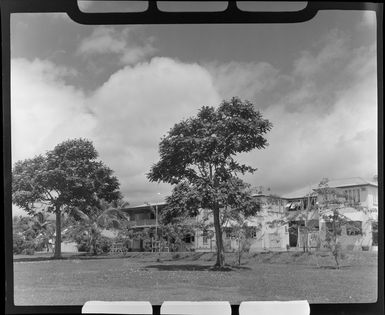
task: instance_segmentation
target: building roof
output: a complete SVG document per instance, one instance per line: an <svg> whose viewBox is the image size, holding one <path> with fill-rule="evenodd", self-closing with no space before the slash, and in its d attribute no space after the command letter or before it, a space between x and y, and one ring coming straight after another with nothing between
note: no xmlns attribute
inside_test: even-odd
<svg viewBox="0 0 385 315"><path fill-rule="evenodd" d="M318 185L311 185L294 191L287 194L282 195L282 198L287 199L294 199L301 198L309 196L309 194L312 195L314 194L314 189L318 187Z"/></svg>
<svg viewBox="0 0 385 315"><path fill-rule="evenodd" d="M369 181L364 179L360 177L351 177L353 178L336 179L330 180L328 184L331 187L336 187L334 188L341 187L360 186L367 185L374 186L378 187L378 184L372 181Z"/></svg>
<svg viewBox="0 0 385 315"><path fill-rule="evenodd" d="M271 194L259 193L256 193L252 194L252 197L267 197L271 198L280 199L281 197L276 194Z"/></svg>
<svg viewBox="0 0 385 315"><path fill-rule="evenodd" d="M159 202L157 203L148 203L135 206L131 207L129 207L122 209L122 211L127 212L134 212L134 211L147 209L151 210L151 208L150 206L154 207L159 206L163 206L167 204L166 202Z"/></svg>
<svg viewBox="0 0 385 315"><path fill-rule="evenodd" d="M367 185L371 186L378 187L378 184L374 182L366 180L360 177L351 177L353 178L333 179L329 180L328 186L334 188L348 187L361 186L367 186ZM287 199L294 199L306 197L310 195L314 195L315 194L314 190L318 188L318 182L317 184L313 184L283 195L282 198Z"/></svg>

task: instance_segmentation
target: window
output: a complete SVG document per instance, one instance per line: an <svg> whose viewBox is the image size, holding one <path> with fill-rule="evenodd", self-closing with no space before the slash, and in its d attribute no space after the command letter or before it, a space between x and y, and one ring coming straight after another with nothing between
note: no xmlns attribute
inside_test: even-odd
<svg viewBox="0 0 385 315"><path fill-rule="evenodd" d="M374 246L378 246L378 222L372 222L372 245Z"/></svg>
<svg viewBox="0 0 385 315"><path fill-rule="evenodd" d="M360 221L351 221L346 224L346 234L349 235L362 235L362 222Z"/></svg>
<svg viewBox="0 0 385 315"><path fill-rule="evenodd" d="M250 228L250 237L252 238L256 238L257 236L257 228L254 226Z"/></svg>
<svg viewBox="0 0 385 315"><path fill-rule="evenodd" d="M194 241L194 236L189 234L185 236L183 240L186 244L192 244Z"/></svg>
<svg viewBox="0 0 385 315"><path fill-rule="evenodd" d="M373 204L376 205L378 204L378 197L377 193L374 193L373 196Z"/></svg>
<svg viewBox="0 0 385 315"><path fill-rule="evenodd" d="M202 235L203 237L203 244L206 245L208 244L208 234L206 230L205 233L204 231Z"/></svg>
<svg viewBox="0 0 385 315"><path fill-rule="evenodd" d="M333 226L333 222L326 222L326 227L328 232L334 234ZM341 234L341 230L340 223L338 222L336 222L335 226L337 234L336 232L336 234L340 236Z"/></svg>
<svg viewBox="0 0 385 315"><path fill-rule="evenodd" d="M361 198L360 197L360 189L358 188L356 189L352 189L346 190L344 191L346 199L349 203L359 203Z"/></svg>

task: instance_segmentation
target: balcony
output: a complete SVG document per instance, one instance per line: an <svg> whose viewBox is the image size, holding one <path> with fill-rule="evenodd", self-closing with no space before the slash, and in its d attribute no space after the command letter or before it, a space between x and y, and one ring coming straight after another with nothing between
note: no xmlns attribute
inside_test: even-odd
<svg viewBox="0 0 385 315"><path fill-rule="evenodd" d="M156 220L154 219L142 219L144 220L139 220L129 221L128 225L130 226L128 227L154 227L156 224Z"/></svg>

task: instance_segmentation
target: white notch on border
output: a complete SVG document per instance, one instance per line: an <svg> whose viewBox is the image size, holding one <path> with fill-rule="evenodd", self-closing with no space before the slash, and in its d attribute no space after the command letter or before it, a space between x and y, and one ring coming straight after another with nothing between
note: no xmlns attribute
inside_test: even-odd
<svg viewBox="0 0 385 315"><path fill-rule="evenodd" d="M93 314L145 314L152 315L153 311L151 303L147 301L88 301L83 305L82 310L82 314L92 313Z"/></svg>
<svg viewBox="0 0 385 315"><path fill-rule="evenodd" d="M307 6L308 2L306 1L292 1L294 2L288 1L237 1L237 5L238 9L242 11L257 12L292 12L299 11L303 9Z"/></svg>
<svg viewBox="0 0 385 315"><path fill-rule="evenodd" d="M310 315L310 307L308 301L304 300L298 301L246 301L241 303L239 307L239 315L275 315Z"/></svg>
<svg viewBox="0 0 385 315"><path fill-rule="evenodd" d="M148 1L116 1L110 0L112 1L103 0L105 1L85 0L76 0L80 11L84 13L115 13L124 12L128 13L143 12L147 10L149 5Z"/></svg>
<svg viewBox="0 0 385 315"><path fill-rule="evenodd" d="M231 315L232 312L230 303L227 301L166 301L161 305L160 314L166 314L171 315L175 314L182 315L180 314L191 315Z"/></svg>

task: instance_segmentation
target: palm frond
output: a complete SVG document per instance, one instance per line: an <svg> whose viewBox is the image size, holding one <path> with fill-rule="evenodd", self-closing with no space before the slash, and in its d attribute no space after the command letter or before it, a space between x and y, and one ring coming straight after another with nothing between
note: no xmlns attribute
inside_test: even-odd
<svg viewBox="0 0 385 315"><path fill-rule="evenodd" d="M75 207L74 206L71 210L71 212L77 216L82 220L86 222L89 222L90 221L90 217L81 210L79 208Z"/></svg>

